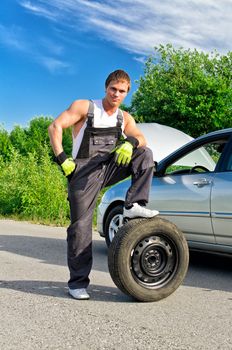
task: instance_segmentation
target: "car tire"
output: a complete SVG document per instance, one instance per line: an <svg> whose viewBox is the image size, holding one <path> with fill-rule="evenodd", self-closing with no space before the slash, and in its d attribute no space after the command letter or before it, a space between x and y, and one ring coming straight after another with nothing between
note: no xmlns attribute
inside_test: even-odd
<svg viewBox="0 0 232 350"><path fill-rule="evenodd" d="M118 230L122 225L123 221L123 205L117 205L116 207L112 208L108 214L105 222L104 231L105 240L108 247L110 246L113 239Z"/></svg>
<svg viewBox="0 0 232 350"><path fill-rule="evenodd" d="M112 242L108 250L108 266L111 277L116 286L124 293L131 296L138 301L149 302L157 301L167 297L175 291L183 281L187 272L189 260L189 251L186 239L181 231L172 223L159 217L155 217L150 219L132 219L119 229Z"/></svg>

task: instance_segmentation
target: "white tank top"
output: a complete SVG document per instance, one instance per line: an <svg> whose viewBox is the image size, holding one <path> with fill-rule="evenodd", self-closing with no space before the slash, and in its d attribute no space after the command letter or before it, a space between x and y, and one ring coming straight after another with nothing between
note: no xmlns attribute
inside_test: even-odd
<svg viewBox="0 0 232 350"><path fill-rule="evenodd" d="M94 104L94 117L93 126L96 127L100 128L111 127L115 127L117 124L117 122L118 108L115 112L115 113L110 116L106 113L104 109L102 104L102 100L93 100ZM83 137L85 128L86 128L87 124L87 119L86 121L81 128L79 132L76 136L72 135L73 140L72 155L73 159L75 159L78 153ZM124 130L124 121L123 119L122 130L123 132Z"/></svg>

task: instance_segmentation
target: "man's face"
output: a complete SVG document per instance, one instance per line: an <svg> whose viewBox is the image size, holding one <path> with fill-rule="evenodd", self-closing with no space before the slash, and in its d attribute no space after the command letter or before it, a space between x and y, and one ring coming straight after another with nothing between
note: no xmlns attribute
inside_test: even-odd
<svg viewBox="0 0 232 350"><path fill-rule="evenodd" d="M113 107L118 107L123 101L126 96L127 96L129 84L125 81L111 81L106 90L106 95L105 97L109 104Z"/></svg>

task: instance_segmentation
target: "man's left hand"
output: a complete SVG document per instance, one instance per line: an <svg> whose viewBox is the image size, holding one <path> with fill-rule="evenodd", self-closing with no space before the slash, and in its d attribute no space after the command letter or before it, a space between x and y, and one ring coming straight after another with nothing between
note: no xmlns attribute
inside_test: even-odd
<svg viewBox="0 0 232 350"><path fill-rule="evenodd" d="M125 142L118 146L114 149L115 156L114 159L117 165L120 166L128 166L131 161L132 156L133 152L133 146L130 142L126 141Z"/></svg>

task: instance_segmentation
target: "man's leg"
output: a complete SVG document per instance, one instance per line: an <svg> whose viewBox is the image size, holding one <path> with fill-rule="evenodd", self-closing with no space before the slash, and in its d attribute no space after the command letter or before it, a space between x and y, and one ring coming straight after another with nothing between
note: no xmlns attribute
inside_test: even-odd
<svg viewBox="0 0 232 350"><path fill-rule="evenodd" d="M125 202L125 214L129 217L141 216L144 217L152 217L158 214L158 211L144 208L149 199L149 195L154 168L154 164L152 151L146 147L140 147L135 149L132 157L131 164L127 167L117 166L112 158L108 164L104 176L104 186L112 185L126 178L131 175L131 185L127 192Z"/></svg>
<svg viewBox="0 0 232 350"><path fill-rule="evenodd" d="M125 205L126 207L131 205L134 203L140 203L144 205L148 203L151 184L153 176L154 168L154 164L152 151L146 147L141 147L134 150L132 159L131 164L131 168L132 178L131 185L127 192L126 196Z"/></svg>
<svg viewBox="0 0 232 350"><path fill-rule="evenodd" d="M67 231L67 245L68 265L70 272L70 278L68 282L68 285L71 290L86 288L89 284L89 276L92 266L92 221L93 213L97 198L101 185L99 179L101 176L101 169L92 169L88 175L87 166L86 169L77 169L77 171L69 185L69 193L68 195L70 204L71 218L71 223Z"/></svg>

